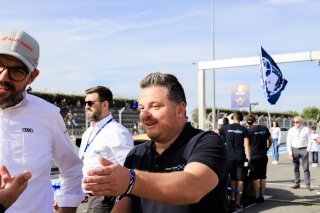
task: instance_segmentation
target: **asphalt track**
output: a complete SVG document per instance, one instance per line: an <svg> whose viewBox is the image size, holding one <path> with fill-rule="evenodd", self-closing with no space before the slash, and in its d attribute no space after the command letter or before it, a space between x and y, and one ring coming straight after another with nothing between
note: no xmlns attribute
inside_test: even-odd
<svg viewBox="0 0 320 213"><path fill-rule="evenodd" d="M280 147L281 151L279 165L272 165L272 156L269 155L269 160L267 170L267 188L265 194L265 202L260 204L254 204L236 212L255 213L259 212L278 213L320 213L320 195L316 195L316 191L320 190L320 163L318 167L311 167L311 162L310 165L311 187L314 191L306 191L304 183L304 177L301 165L300 167L301 179L301 189L291 189L290 186L292 186L294 182L293 166L288 157L285 147ZM78 208L77 213L82 213L86 212L86 204L82 203ZM56 179L58 174L53 174L51 179Z"/></svg>
<svg viewBox="0 0 320 213"><path fill-rule="evenodd" d="M284 146L280 155L279 165L272 165L272 157L273 156L269 155L269 160L267 170L267 188L265 194L265 202L260 204L254 204L245 208L239 212L254 213L258 212L279 213L320 213L320 195L316 195L316 191L320 190L320 167L311 167L311 164L309 160L309 167L311 179L311 187L314 191L309 191L305 189L304 180L303 170L301 164L300 167L301 180L300 189L293 189L289 188L294 184L294 178L293 167L292 162L288 160L288 155L285 151L285 147Z"/></svg>

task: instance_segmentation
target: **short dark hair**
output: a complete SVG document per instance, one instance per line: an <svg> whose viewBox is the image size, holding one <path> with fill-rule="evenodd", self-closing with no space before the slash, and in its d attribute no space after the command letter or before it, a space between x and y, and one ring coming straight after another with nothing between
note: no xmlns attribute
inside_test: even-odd
<svg viewBox="0 0 320 213"><path fill-rule="evenodd" d="M252 114L248 114L246 118L247 124L252 125L255 121L256 123L256 116Z"/></svg>
<svg viewBox="0 0 320 213"><path fill-rule="evenodd" d="M142 89L147 88L153 86L162 86L167 88L168 90L168 98L169 100L178 104L182 102L184 102L187 106L186 98L184 90L182 86L178 80L174 75L165 73L155 72L147 75L140 83L140 88Z"/></svg>
<svg viewBox="0 0 320 213"><path fill-rule="evenodd" d="M223 118L222 122L224 126L225 125L229 124L229 119L227 117L223 117Z"/></svg>
<svg viewBox="0 0 320 213"><path fill-rule="evenodd" d="M109 106L109 110L112 106L113 102L113 95L110 89L106 87L102 86L96 86L91 88L90 88L85 91L86 95L87 94L97 93L99 98L99 101L107 101Z"/></svg>
<svg viewBox="0 0 320 213"><path fill-rule="evenodd" d="M243 120L243 113L239 111L234 111L232 116L232 120L233 119L241 121Z"/></svg>

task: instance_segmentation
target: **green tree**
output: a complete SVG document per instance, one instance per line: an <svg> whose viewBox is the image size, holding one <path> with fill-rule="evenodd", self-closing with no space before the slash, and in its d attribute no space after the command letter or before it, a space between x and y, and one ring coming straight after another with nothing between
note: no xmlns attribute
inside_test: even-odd
<svg viewBox="0 0 320 213"><path fill-rule="evenodd" d="M312 106L314 107L310 107L304 108L302 114L301 114L304 119L316 120L317 119L317 115L320 114L320 112L319 108Z"/></svg>

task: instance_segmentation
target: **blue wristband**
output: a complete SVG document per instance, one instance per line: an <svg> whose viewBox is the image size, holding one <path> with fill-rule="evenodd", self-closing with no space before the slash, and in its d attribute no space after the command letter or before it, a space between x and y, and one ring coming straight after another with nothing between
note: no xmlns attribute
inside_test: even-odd
<svg viewBox="0 0 320 213"><path fill-rule="evenodd" d="M127 189L125 193L121 195L116 197L116 202L120 201L123 197L130 195L131 192L133 188L135 181L135 173L134 169L130 169L130 181Z"/></svg>

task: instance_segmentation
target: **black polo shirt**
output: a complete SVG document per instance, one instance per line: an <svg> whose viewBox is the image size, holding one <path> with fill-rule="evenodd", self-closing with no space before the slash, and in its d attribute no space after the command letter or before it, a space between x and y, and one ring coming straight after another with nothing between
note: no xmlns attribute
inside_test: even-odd
<svg viewBox="0 0 320 213"><path fill-rule="evenodd" d="M227 149L228 159L233 160L244 160L246 159L244 145L244 138L248 138L248 132L247 128L239 124L233 123L235 124L230 124L223 127L219 129L219 134L226 137L226 143Z"/></svg>
<svg viewBox="0 0 320 213"><path fill-rule="evenodd" d="M268 141L267 141L270 135L271 135L269 130L266 126L260 125L254 125L250 127L249 128L249 136L251 155L251 159L254 159L261 158L267 155L268 147Z"/></svg>
<svg viewBox="0 0 320 213"><path fill-rule="evenodd" d="M224 143L220 141L220 137L212 132L200 133L204 131L192 127L190 123L187 123L183 131L174 143L160 155L156 152L154 142L150 141L139 145L133 148L128 155L124 164L127 168L131 168L145 171L156 172L167 172L182 171L186 164L193 162L203 163L212 169L217 175L219 179L219 182L215 189L208 194L196 204L184 205L168 205L137 197L132 195L133 212L162 212L182 213L195 212L226 212L226 200L227 196L226 192L227 186L227 157Z"/></svg>

